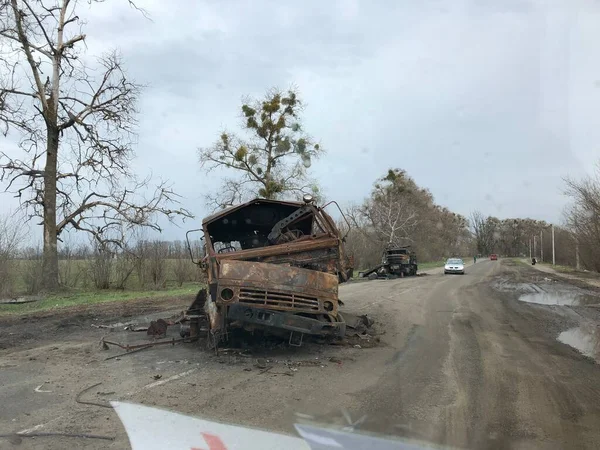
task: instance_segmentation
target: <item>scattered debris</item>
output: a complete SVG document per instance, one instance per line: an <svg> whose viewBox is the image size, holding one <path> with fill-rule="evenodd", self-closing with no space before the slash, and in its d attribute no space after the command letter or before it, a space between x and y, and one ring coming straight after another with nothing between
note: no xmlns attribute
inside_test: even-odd
<svg viewBox="0 0 600 450"><path fill-rule="evenodd" d="M16 298L0 299L0 304L21 304L35 302L39 300L39 298L35 297L18 297Z"/></svg>
<svg viewBox="0 0 600 450"><path fill-rule="evenodd" d="M79 392L80 393L76 396L75 401L80 404L83 404L95 406L112 409L112 405L100 403L94 402L81 400L80 398L86 393L92 389L102 384L102 382L99 382L86 388Z"/></svg>
<svg viewBox="0 0 600 450"><path fill-rule="evenodd" d="M146 348L163 344L169 344L173 345L178 342L182 342L186 339L184 338L177 339L173 338L163 341L157 341L147 342L139 344L133 345L126 344L124 345L117 342L105 340L107 339L102 338L100 342L103 350L108 350L108 344L116 346L130 352L133 350Z"/></svg>
<svg viewBox="0 0 600 450"><path fill-rule="evenodd" d="M147 331L149 327L147 326L136 326L130 325L124 328L127 330L134 332L140 332Z"/></svg>
<svg viewBox="0 0 600 450"><path fill-rule="evenodd" d="M113 441L115 440L115 437L109 436L105 436L89 434L77 433L49 432L33 432L31 433L22 433L0 434L0 438L8 438L10 443L17 445L21 443L23 438L51 437L69 437L73 438L94 439Z"/></svg>
<svg viewBox="0 0 600 450"><path fill-rule="evenodd" d="M97 324L91 324L91 327L95 328L108 329L113 329L114 327L109 325Z"/></svg>
<svg viewBox="0 0 600 450"><path fill-rule="evenodd" d="M163 319L159 319L156 321L151 321L149 326L147 329L147 333L149 336L153 336L157 338L166 336L167 329L169 324Z"/></svg>
<svg viewBox="0 0 600 450"><path fill-rule="evenodd" d="M145 346L132 350L105 358L105 361L113 359L120 360L121 357L124 356L133 354L152 347L154 345L145 345ZM108 346L106 346L106 349L108 349Z"/></svg>
<svg viewBox="0 0 600 450"><path fill-rule="evenodd" d="M260 369L265 369L267 366L267 361L263 359L257 359L255 366Z"/></svg>
<svg viewBox="0 0 600 450"><path fill-rule="evenodd" d="M355 315L345 312L341 314L346 324L346 336L351 335L361 335L365 334L367 330L373 326L374 322L368 315Z"/></svg>
<svg viewBox="0 0 600 450"><path fill-rule="evenodd" d="M158 380L162 378L162 375L161 374L157 374L153 376L154 381L155 380Z"/></svg>

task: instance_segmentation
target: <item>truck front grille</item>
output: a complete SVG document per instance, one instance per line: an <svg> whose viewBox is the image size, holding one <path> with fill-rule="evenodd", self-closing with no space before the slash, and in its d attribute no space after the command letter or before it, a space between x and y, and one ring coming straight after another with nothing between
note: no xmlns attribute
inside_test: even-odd
<svg viewBox="0 0 600 450"><path fill-rule="evenodd" d="M389 264L407 264L410 262L409 257L402 255L388 255L386 259Z"/></svg>
<svg viewBox="0 0 600 450"><path fill-rule="evenodd" d="M304 295L289 293L248 288L240 288L239 302L248 304L274 307L299 309L309 311L319 311L319 302L317 298Z"/></svg>

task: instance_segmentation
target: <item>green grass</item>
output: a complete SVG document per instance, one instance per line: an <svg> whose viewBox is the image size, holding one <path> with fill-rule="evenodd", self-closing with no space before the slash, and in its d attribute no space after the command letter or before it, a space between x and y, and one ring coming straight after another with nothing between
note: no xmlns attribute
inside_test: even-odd
<svg viewBox="0 0 600 450"><path fill-rule="evenodd" d="M504 262L507 262L520 265L530 265L530 262L524 261L523 258L519 257L505 257L501 259L503 263Z"/></svg>
<svg viewBox="0 0 600 450"><path fill-rule="evenodd" d="M574 268L569 266L559 265L554 265L554 267L551 263L547 262L539 262L538 260L537 264L538 264L546 266L551 267L558 272L567 273L574 273L579 272Z"/></svg>
<svg viewBox="0 0 600 450"><path fill-rule="evenodd" d="M195 295L201 287L200 283L189 282L180 287L174 286L161 290L118 290L69 292L53 294L45 297L35 302L19 304L0 304L0 315L26 314L84 305L93 305L101 303L114 302L122 302L139 299L148 298L159 298L174 297L188 295Z"/></svg>

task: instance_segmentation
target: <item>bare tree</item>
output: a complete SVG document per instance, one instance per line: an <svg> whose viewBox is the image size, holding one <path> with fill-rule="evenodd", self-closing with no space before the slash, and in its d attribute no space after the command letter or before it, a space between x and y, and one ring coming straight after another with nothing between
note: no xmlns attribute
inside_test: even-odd
<svg viewBox="0 0 600 450"><path fill-rule="evenodd" d="M150 280L153 289L161 289L166 286L167 278L167 267L168 247L168 243L163 241L155 240L149 244L149 255L147 268L148 272L148 276L146 278Z"/></svg>
<svg viewBox="0 0 600 450"><path fill-rule="evenodd" d="M246 139L224 131L217 142L211 147L199 149L200 164L207 172L217 168L231 169L235 175L224 180L217 194L208 197L209 204L221 208L238 203L252 195L270 199L278 198L295 193L310 191L318 194L318 188L315 182L311 182L307 177L306 169L310 167L312 159L319 157L323 152L322 148L302 130L300 115L303 106L295 89L284 92L272 88L262 100L248 98L243 102L242 109L245 130L250 137Z"/></svg>
<svg viewBox="0 0 600 450"><path fill-rule="evenodd" d="M479 211L472 211L470 219L470 225L476 241L477 248L477 252L484 255L487 255L494 252L497 242L500 237L499 230L500 221L493 217L486 217Z"/></svg>
<svg viewBox="0 0 600 450"><path fill-rule="evenodd" d="M369 198L359 207L352 208L348 211L350 219L356 228L375 238L385 246L396 246L410 243L412 239L411 235L418 223L418 214L413 201L411 189L406 185L413 180L408 180L403 171L395 169L389 171L387 175L377 180Z"/></svg>
<svg viewBox="0 0 600 450"><path fill-rule="evenodd" d="M416 251L422 261L431 261L450 256L466 255L471 252L473 240L467 226L467 219L435 203L433 196L428 190L420 187L403 169L389 169L387 174L376 181L369 197L360 205L351 206L345 213L352 225L352 229L347 238L347 247L354 251L357 267L366 268L375 264L385 248L409 245Z"/></svg>
<svg viewBox="0 0 600 450"><path fill-rule="evenodd" d="M13 272L15 259L25 236L23 229L17 221L12 215L8 214L0 217L0 296L8 295L12 294L14 274Z"/></svg>
<svg viewBox="0 0 600 450"><path fill-rule="evenodd" d="M568 209L565 216L568 227L574 236L573 244L579 245L583 267L600 272L600 165L597 165L594 175L578 180L569 178L565 180L566 184L566 194L571 198L572 204Z"/></svg>
<svg viewBox="0 0 600 450"><path fill-rule="evenodd" d="M179 287L181 287L185 281L191 281L192 275L193 265L190 260L189 254L184 244L180 241L175 241L172 246L174 259L172 268L175 279Z"/></svg>
<svg viewBox="0 0 600 450"><path fill-rule="evenodd" d="M178 216L190 216L186 210L167 207L178 199L168 185L160 183L149 198L142 197L151 182L147 179L138 181L129 169L135 139L136 105L141 87L127 77L118 52L108 53L93 61L83 53L85 37L81 30L84 22L77 14L78 0L0 0L0 44L3 56L0 62L0 128L4 135L14 132L20 136L19 151L0 151L1 180L7 183L6 189L16 194L31 217L41 217L43 226L43 287L50 290L55 289L59 282L57 241L61 233L69 228L89 233L101 247L108 241L118 245L121 240L118 230L131 226L149 227L158 230L157 216L165 216L171 220ZM102 0L90 0L86 3L95 3Z"/></svg>
<svg viewBox="0 0 600 450"><path fill-rule="evenodd" d="M97 245L90 261L88 261L89 269L90 274L96 289L109 289L110 285L113 261L113 255L107 246Z"/></svg>

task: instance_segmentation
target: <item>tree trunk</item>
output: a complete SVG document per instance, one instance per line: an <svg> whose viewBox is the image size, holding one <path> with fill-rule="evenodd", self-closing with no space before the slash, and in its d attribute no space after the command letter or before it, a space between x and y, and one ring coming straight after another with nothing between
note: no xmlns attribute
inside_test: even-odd
<svg viewBox="0 0 600 450"><path fill-rule="evenodd" d="M45 290L50 291L56 290L59 286L57 239L56 203L57 195L56 189L57 175L57 157L59 141L59 132L57 127L52 127L48 124L47 137L47 141L46 162L44 172L43 215L44 234L43 235L43 262L42 285Z"/></svg>

